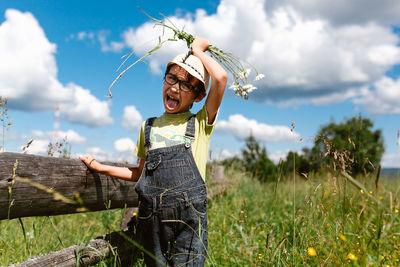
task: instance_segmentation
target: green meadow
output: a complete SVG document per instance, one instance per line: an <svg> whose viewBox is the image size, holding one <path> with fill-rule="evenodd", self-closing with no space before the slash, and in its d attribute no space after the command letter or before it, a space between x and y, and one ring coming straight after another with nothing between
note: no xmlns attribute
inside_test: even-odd
<svg viewBox="0 0 400 267"><path fill-rule="evenodd" d="M308 175L307 179L295 176L283 177L277 182L261 183L236 167L230 167L225 170L226 181L223 183L227 189L216 194L209 202L209 245L207 266L377 266L400 266L400 178L381 178L376 185L374 176L357 177L357 182L363 186L364 190L356 186L345 177L328 174ZM72 245L85 243L96 237L119 229L124 212L120 210L107 211L48 217L26 218L0 221L0 265L19 263L37 255L59 250ZM97 266L114 266L116 261L104 261ZM218 190L215 184L209 182L209 191ZM138 260L137 266L142 266L142 260Z"/></svg>

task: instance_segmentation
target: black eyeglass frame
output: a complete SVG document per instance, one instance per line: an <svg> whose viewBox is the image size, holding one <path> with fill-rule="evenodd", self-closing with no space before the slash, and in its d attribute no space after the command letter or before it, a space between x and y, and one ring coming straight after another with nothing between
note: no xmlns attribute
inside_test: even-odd
<svg viewBox="0 0 400 267"><path fill-rule="evenodd" d="M179 82L179 89L185 92L188 92L195 91L195 88L189 81L179 80L176 75L175 75L171 73L166 73L164 79L165 82L170 85L174 85Z"/></svg>

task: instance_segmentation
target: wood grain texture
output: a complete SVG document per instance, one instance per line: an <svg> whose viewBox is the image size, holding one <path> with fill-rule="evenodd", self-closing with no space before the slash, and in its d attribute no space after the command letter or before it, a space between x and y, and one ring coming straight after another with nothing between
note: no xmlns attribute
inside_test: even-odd
<svg viewBox="0 0 400 267"><path fill-rule="evenodd" d="M66 159L33 155L6 152L0 153L0 220L24 217L37 216L51 216L55 215L75 213L79 212L79 208L84 207L91 211L95 211L118 208L129 207L136 207L138 200L137 195L134 189L135 183L118 179L90 171L82 161L78 159ZM75 205L54 199L55 194L51 194L28 183L16 180L16 177L20 177L44 186L48 189L51 189L72 200L77 200L76 195L78 194L83 202L83 205ZM135 166L107 162L107 164L118 166L134 167ZM15 175L12 173L15 165ZM10 217L8 214L10 205Z"/></svg>

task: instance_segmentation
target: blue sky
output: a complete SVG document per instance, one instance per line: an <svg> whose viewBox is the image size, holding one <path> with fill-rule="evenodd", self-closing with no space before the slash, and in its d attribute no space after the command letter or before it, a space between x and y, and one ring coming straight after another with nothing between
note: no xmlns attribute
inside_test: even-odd
<svg viewBox="0 0 400 267"><path fill-rule="evenodd" d="M47 144L57 138L67 137L74 156L87 152L93 153L101 160L115 160L124 159L134 163L132 154L141 121L148 117L161 115L163 111L161 94L163 66L178 53L186 51L185 44L180 42L169 43L146 60L149 66L139 63L126 73L113 88L113 99L107 98L109 86L117 75L122 56L134 49L135 54L131 59L136 59L152 48L161 32L136 6L159 18L161 12L178 26L193 34L207 38L213 44L250 62L267 77L253 84L258 87L247 101L237 97L227 88L210 148L212 159L236 155L244 146L244 139L250 132L266 146L270 157L276 162L290 150L300 151L303 147L311 147L315 136L321 126L333 121L338 122L359 114L372 120L376 129L383 130L386 151L381 164L386 167L400 167L400 151L398 146L400 83L400 17L400 4L395 0L386 0L320 1L285 0L175 1L52 1L45 0L17 1L2 0L0 6L0 95L8 97L9 114L14 122L4 137L6 150L18 152L30 139L34 139L29 153L46 154ZM203 102L194 106L192 112L200 109ZM294 133L289 130L293 121L295 125ZM59 124L55 126L57 106Z"/></svg>

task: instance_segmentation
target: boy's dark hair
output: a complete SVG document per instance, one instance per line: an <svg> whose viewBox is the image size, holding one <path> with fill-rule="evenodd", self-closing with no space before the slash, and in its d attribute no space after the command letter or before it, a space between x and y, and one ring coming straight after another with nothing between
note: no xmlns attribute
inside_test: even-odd
<svg viewBox="0 0 400 267"><path fill-rule="evenodd" d="M193 91L195 95L195 98L199 97L201 94L206 92L203 82L199 81L198 85L196 87L195 86ZM168 66L167 67L164 76L164 80L167 73L168 74L172 66L176 65L177 64L172 64ZM190 83L193 79L197 79L189 73L188 74L188 80Z"/></svg>

